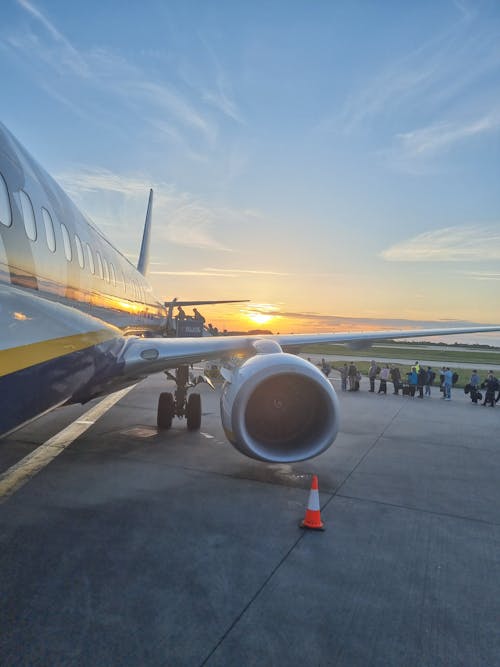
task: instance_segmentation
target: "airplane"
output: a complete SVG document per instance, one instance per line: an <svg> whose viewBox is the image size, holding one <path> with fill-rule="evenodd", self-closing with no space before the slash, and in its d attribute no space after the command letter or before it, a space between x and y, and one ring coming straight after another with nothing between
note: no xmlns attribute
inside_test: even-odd
<svg viewBox="0 0 500 667"><path fill-rule="evenodd" d="M287 463L316 457L330 447L339 429L339 403L332 385L315 365L290 352L310 343L332 343L365 344L382 340L499 331L500 325L438 329L346 333L234 336L207 336L195 338L168 338L166 333L171 303L163 304L154 297L147 276L153 195L151 190L137 268L126 259L0 122L0 436L4 436L53 409L66 404L81 403L131 385L153 373L165 372L176 384L175 392L161 392L158 401L157 428L168 430L174 417L185 418L188 430L198 430L201 422L201 394L189 392L197 384L190 378L189 365L213 359L230 359L240 353L246 358L242 364L226 363L222 369L221 420L227 439L241 454L265 462Z"/></svg>

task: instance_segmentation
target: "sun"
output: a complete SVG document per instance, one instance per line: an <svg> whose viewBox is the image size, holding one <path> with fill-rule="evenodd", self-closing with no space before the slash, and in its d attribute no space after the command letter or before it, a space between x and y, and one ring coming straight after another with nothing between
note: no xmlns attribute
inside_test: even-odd
<svg viewBox="0 0 500 667"><path fill-rule="evenodd" d="M273 316L262 313L253 313L248 315L249 319L258 324L265 324L271 320Z"/></svg>

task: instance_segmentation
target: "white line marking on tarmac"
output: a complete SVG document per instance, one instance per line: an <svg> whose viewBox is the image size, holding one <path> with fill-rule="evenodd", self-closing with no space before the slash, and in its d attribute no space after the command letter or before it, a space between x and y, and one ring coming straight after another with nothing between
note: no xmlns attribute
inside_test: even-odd
<svg viewBox="0 0 500 667"><path fill-rule="evenodd" d="M213 439L216 437L207 433L203 432L200 431L200 435L201 435L208 439Z"/></svg>
<svg viewBox="0 0 500 667"><path fill-rule="evenodd" d="M4 501L18 490L68 447L77 438L87 430L104 414L136 386L132 385L106 397L96 405L89 410L79 419L75 421L41 445L31 453L10 468L0 476L0 503Z"/></svg>

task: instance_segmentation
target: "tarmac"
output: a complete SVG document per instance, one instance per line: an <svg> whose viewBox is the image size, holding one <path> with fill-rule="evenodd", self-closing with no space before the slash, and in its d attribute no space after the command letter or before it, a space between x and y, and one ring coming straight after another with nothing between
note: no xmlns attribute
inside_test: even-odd
<svg viewBox="0 0 500 667"><path fill-rule="evenodd" d="M156 396L168 386L159 374L138 385L45 468L0 505L0 665L5 666L214 666L471 667L500 666L500 404L494 409L472 404L462 391L454 390L451 402L442 401L436 388L430 400L368 393L366 379L357 393L338 391L342 413L341 432L332 447L317 459L291 465L270 465L244 458L225 441L219 419L219 394L202 385L203 416L201 432L189 433L178 419L169 432L156 432ZM1 473L85 412L89 406L71 406L45 416L0 443ZM313 474L317 474L324 532L301 530Z"/></svg>

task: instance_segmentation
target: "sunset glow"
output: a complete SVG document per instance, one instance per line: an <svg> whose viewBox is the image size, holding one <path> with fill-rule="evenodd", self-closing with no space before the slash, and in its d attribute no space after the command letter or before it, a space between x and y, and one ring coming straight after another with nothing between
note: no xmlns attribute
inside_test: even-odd
<svg viewBox="0 0 500 667"><path fill-rule="evenodd" d="M253 315L249 315L249 319L258 324L265 324L271 321L272 320L272 316L270 315L266 315L262 313L254 313Z"/></svg>
<svg viewBox="0 0 500 667"><path fill-rule="evenodd" d="M245 311L240 305L205 307L202 314L219 330L240 331L260 328L289 333L425 326L427 322L496 324L500 319L498 292L500 249L500 203L498 141L500 134L500 59L495 57L500 27L498 3L413 3L410 18L406 3L223 3L217 11L211 3L152 3L148 15L147 48L139 49L129 37L144 20L142 6L128 3L117 13L114 3L99 3L99 31L84 3L52 3L47 0L16 1L2 4L0 77L5 100L2 122L24 143L70 195L75 203L135 266L140 248L149 188L154 190L151 260L147 276L158 301L252 299Z"/></svg>

